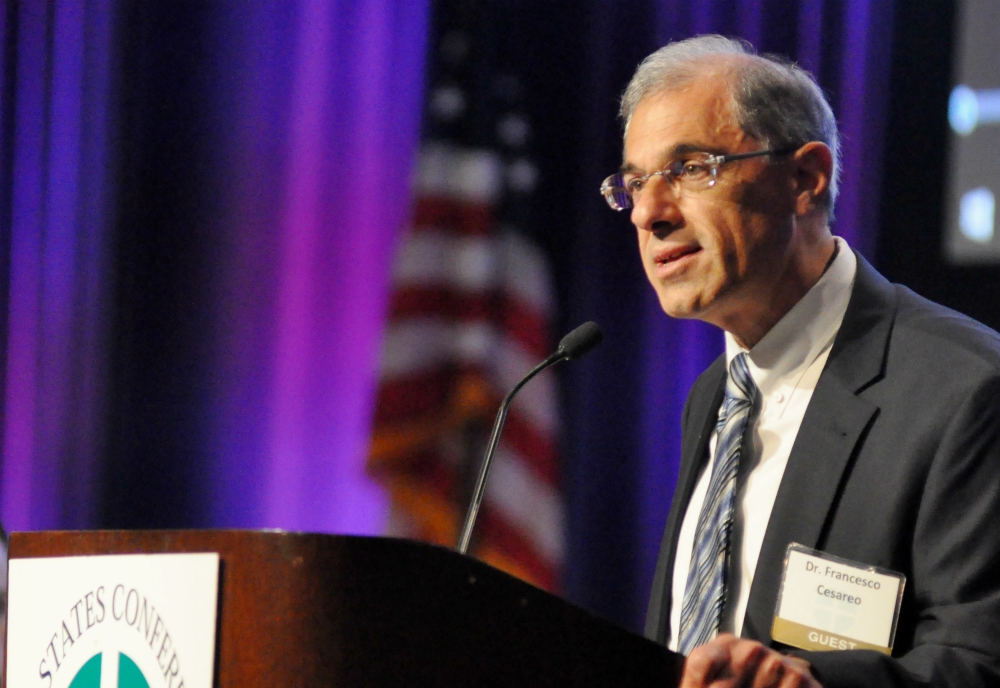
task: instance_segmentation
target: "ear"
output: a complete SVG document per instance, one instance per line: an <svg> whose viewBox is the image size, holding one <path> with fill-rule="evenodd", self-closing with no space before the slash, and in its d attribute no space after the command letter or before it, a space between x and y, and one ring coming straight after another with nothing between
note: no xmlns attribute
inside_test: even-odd
<svg viewBox="0 0 1000 688"><path fill-rule="evenodd" d="M822 142L814 141L804 145L794 153L795 175L794 179L795 211L797 215L806 215L822 207L829 193L829 187L833 169L833 156L828 146Z"/></svg>

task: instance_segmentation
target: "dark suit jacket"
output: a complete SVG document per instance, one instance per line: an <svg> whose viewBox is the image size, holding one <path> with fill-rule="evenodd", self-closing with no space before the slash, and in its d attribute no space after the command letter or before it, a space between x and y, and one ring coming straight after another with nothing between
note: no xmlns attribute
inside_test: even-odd
<svg viewBox="0 0 1000 688"><path fill-rule="evenodd" d="M844 319L793 446L764 537L741 634L782 651L790 650L769 638L786 547L792 541L835 555L904 573L907 578L892 659L873 651L796 652L812 662L816 676L827 686L1000 686L1000 335L984 326L888 282L859 256L854 287ZM721 356L698 378L689 395L683 417L682 465L656 569L645 634L662 643L669 638L670 597L675 545L688 500L707 457L707 445L725 384L725 361Z"/></svg>

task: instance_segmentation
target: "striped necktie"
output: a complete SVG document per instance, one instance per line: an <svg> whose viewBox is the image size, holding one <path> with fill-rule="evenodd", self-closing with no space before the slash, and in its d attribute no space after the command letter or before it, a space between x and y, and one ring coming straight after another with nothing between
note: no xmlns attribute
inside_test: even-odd
<svg viewBox="0 0 1000 688"><path fill-rule="evenodd" d="M716 428L717 442L713 466L707 493L699 516L682 608L679 647L681 653L687 655L695 648L711 640L717 634L724 600L730 532L732 526L737 473L741 450L741 443L757 392L747 365L747 353L740 353L731 361L725 393Z"/></svg>

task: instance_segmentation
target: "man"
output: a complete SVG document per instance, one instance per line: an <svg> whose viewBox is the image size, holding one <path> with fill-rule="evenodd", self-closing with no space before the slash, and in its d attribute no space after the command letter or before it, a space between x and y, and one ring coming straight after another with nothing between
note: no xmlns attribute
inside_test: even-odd
<svg viewBox="0 0 1000 688"><path fill-rule="evenodd" d="M601 191L612 208L630 210L645 271L667 315L710 322L725 330L726 353L701 375L690 392L683 416L682 465L658 563L647 621L647 635L688 655L682 686L837 686L1000 685L1000 336L988 328L889 283L829 230L838 175L838 140L833 114L813 79L796 66L754 55L740 43L712 35L669 45L643 61L623 97L624 159L622 171L606 180ZM792 542L814 550L817 558L906 575L892 656L872 650L801 652L771 637L787 549Z"/></svg>

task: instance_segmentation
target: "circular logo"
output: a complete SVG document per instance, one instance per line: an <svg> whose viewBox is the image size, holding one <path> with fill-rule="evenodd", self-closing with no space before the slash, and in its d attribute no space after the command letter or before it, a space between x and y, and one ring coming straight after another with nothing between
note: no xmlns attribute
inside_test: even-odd
<svg viewBox="0 0 1000 688"><path fill-rule="evenodd" d="M118 660L117 681L113 684L119 688L150 688L149 684L139 668L128 656L122 653L118 653ZM102 664L102 653L97 653L81 667L70 683L69 688L100 688L101 684Z"/></svg>

